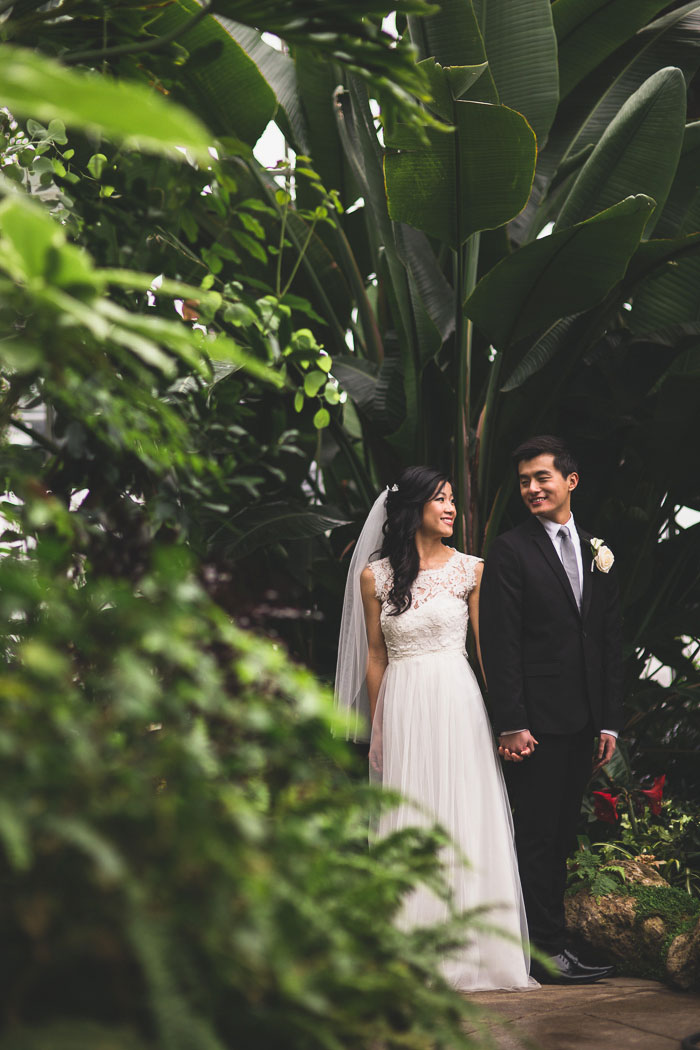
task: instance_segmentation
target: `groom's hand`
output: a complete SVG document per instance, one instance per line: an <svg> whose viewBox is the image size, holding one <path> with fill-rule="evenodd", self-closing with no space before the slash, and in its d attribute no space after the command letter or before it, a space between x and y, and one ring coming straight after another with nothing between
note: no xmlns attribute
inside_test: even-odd
<svg viewBox="0 0 700 1050"><path fill-rule="evenodd" d="M532 754L538 742L528 729L514 733L502 734L499 737L499 755L506 761L520 762Z"/></svg>
<svg viewBox="0 0 700 1050"><path fill-rule="evenodd" d="M601 768L611 759L615 751L617 741L615 737L609 734L601 733L599 739L597 750L597 756L593 768L593 774Z"/></svg>

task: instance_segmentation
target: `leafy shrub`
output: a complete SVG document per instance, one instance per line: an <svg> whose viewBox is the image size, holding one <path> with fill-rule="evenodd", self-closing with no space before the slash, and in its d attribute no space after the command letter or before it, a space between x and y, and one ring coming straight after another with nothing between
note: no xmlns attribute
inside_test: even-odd
<svg viewBox="0 0 700 1050"><path fill-rule="evenodd" d="M403 895L421 878L444 894L436 853L444 840L438 831L403 831L367 851L367 812L376 795L349 777L352 761L343 742L331 736L329 699L308 672L291 665L281 650L235 627L192 580L187 556L179 549L158 550L137 588L124 580L87 577L79 585L52 569L52 538L41 535L31 561L8 556L0 562L0 614L7 658L0 674L2 792L0 801L2 980L7 1047L202 1048L365 1048L376 1038L388 1047L475 1046L474 1038L460 1031L469 1006L437 976L437 960L464 936L464 923L406 933L393 924Z"/></svg>
<svg viewBox="0 0 700 1050"><path fill-rule="evenodd" d="M670 885L700 899L700 807L692 802L684 802L664 796L666 776L661 774L654 777L652 785L645 788L636 784L623 743L613 758L599 774L595 782L608 790L594 790L584 804L589 829L594 826L600 839L591 847L588 835L581 838L582 851L577 853L571 869L571 880L574 885L585 883L596 893L614 892L614 888L600 888L620 881L614 869L615 859L637 860L652 865Z"/></svg>

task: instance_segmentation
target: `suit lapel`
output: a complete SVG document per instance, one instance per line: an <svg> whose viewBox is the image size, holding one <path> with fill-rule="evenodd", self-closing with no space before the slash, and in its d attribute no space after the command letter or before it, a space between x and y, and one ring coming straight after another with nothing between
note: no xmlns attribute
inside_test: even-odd
<svg viewBox="0 0 700 1050"><path fill-rule="evenodd" d="M583 577L582 610L582 618L585 618L589 610L591 601L593 586L593 578L594 572L591 571L592 563L592 551L590 545L591 535L583 531L577 527L581 546Z"/></svg>
<svg viewBox="0 0 700 1050"><path fill-rule="evenodd" d="M528 522L530 535L559 581L578 615L580 613L568 577L561 561L545 529L534 517ZM585 575L585 560L584 562L584 577ZM584 599L585 597L585 583L584 585Z"/></svg>

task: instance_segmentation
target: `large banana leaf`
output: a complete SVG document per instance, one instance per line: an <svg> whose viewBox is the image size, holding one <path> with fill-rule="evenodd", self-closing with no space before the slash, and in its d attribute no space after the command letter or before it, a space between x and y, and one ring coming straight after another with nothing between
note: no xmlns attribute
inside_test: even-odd
<svg viewBox="0 0 700 1050"><path fill-rule="evenodd" d="M577 84L619 46L623 44L652 17L669 4L665 0L556 0L552 6L552 14L559 45L560 93L562 98L566 97Z"/></svg>
<svg viewBox="0 0 700 1050"><path fill-rule="evenodd" d="M535 135L521 115L505 107L457 100L454 104L455 131L451 135L428 128L428 144L423 143L411 128L398 125L387 144L388 151L384 163L389 213L392 219L407 223L457 248L478 230L497 228L515 216L527 202L533 178L536 153Z"/></svg>
<svg viewBox="0 0 700 1050"><path fill-rule="evenodd" d="M341 141L355 178L365 201L365 206L370 214L370 235L376 250L379 246L393 244L393 235L385 198L381 151L368 107L367 98L363 97L358 86L351 84L350 90L338 90L335 97L337 122Z"/></svg>
<svg viewBox="0 0 700 1050"><path fill-rule="evenodd" d="M302 142L292 141L297 152L312 154L314 166L326 187L335 189L339 192L342 203L346 208L362 195L342 147L335 111L334 93L339 83L339 72L333 63L321 61L302 47L293 49L299 98L305 122L305 136ZM302 197L305 186L296 188L302 191ZM303 146L303 141L308 142L308 147Z"/></svg>
<svg viewBox="0 0 700 1050"><path fill-rule="evenodd" d="M700 297L697 292L700 287L700 256L695 251L686 258L674 259L660 273L656 273L640 285L634 298L630 326L637 332L649 332L669 325L692 322L700 318ZM687 240L700 240L700 234L696 234Z"/></svg>
<svg viewBox="0 0 700 1050"><path fill-rule="evenodd" d="M674 177L682 145L685 121L686 91L683 75L677 68L666 68L655 73L629 98L603 135L581 170L561 210L556 225L560 229L580 222L632 194L645 194L655 200L657 213L660 215Z"/></svg>
<svg viewBox="0 0 700 1050"><path fill-rule="evenodd" d="M519 363L513 370L501 387L503 393L518 389L526 380L539 371L563 349L565 344L570 344L572 330L579 319L578 314L555 321L527 352Z"/></svg>
<svg viewBox="0 0 700 1050"><path fill-rule="evenodd" d="M409 17L408 21L412 41L417 48L422 59L432 58L443 67L477 66L487 61L486 49L471 0L443 0L438 13L428 18ZM485 76L479 80L478 93L473 93L472 98L497 104L499 99L491 72L487 70Z"/></svg>
<svg viewBox="0 0 700 1050"><path fill-rule="evenodd" d="M654 205L648 196L639 195L627 199L576 226L537 240L503 260L481 280L465 305L465 311L498 349L504 350L512 343L548 326L558 319L587 309L600 301L623 276Z"/></svg>
<svg viewBox="0 0 700 1050"><path fill-rule="evenodd" d="M305 154L309 152L309 144L308 131L298 91L296 65L290 56L266 43L259 31L224 18L217 20L255 64L264 79L274 92L278 105L286 116L288 135L294 141L297 151Z"/></svg>
<svg viewBox="0 0 700 1050"><path fill-rule="evenodd" d="M681 154L675 177L663 211L655 228L656 237L671 237L678 233L690 233L700 229L700 183L698 179L698 172L700 164L700 120L686 126ZM700 43L700 24L698 30L698 39Z"/></svg>
<svg viewBox="0 0 700 1050"><path fill-rule="evenodd" d="M673 66L680 68L689 84L700 63L700 2L694 1L666 14L635 35L623 51L613 56L604 67L572 96L564 118L550 145L562 161L558 162L560 170L574 157L589 145L595 145L628 98L653 74L664 67ZM601 95L601 83L606 83L610 74L613 78Z"/></svg>
<svg viewBox="0 0 700 1050"><path fill-rule="evenodd" d="M274 93L255 63L214 15L209 15L178 38L178 42L190 53L176 81L182 101L203 118L217 135L235 137L253 146L275 113L277 102ZM171 32L184 25L201 9L196 0L175 0L164 8L152 24L153 31L160 35Z"/></svg>
<svg viewBox="0 0 700 1050"><path fill-rule="evenodd" d="M238 559L251 553L262 545L276 543L283 540L308 539L349 523L348 518L340 511L330 506L306 507L276 502L265 505L260 505L238 514L230 520L231 527L242 534L226 548L227 556Z"/></svg>
<svg viewBox="0 0 700 1050"><path fill-rule="evenodd" d="M428 315L444 342L454 330L456 303L454 290L450 285L444 275L428 239L424 234L414 228L404 224L396 224L395 231L397 250L411 276L418 294Z"/></svg>
<svg viewBox="0 0 700 1050"><path fill-rule="evenodd" d="M559 98L557 43L553 25L550 0L473 0L474 11L483 37L490 70L496 85L500 102L524 115L536 133L539 148L545 142L557 109Z"/></svg>

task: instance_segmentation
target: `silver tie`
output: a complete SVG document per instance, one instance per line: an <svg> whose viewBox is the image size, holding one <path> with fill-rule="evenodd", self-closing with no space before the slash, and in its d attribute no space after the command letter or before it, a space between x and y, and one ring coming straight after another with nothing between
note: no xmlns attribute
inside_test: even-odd
<svg viewBox="0 0 700 1050"><path fill-rule="evenodd" d="M565 527L561 527L558 532L561 542L561 559L568 578L578 607L580 612L581 606L581 597L580 582L577 561L572 539L568 529Z"/></svg>

